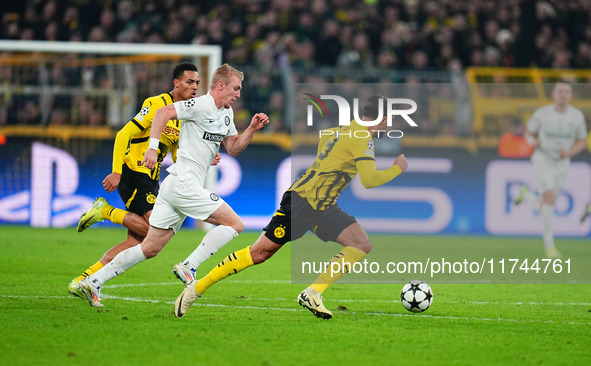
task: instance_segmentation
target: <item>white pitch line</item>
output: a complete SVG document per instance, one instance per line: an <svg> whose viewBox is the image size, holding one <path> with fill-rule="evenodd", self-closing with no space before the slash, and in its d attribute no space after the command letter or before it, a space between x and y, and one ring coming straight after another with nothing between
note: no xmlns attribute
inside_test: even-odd
<svg viewBox="0 0 591 366"><path fill-rule="evenodd" d="M531 319L525 320L505 318L480 318L470 317L448 316L443 316L424 314L419 315L415 314L393 313L371 312L362 312L347 311L338 314L349 315L366 315L379 316L402 317L413 317L437 319L448 320L459 320L476 321L499 322L524 323L553 324L558 324L581 325L589 326L591 323L577 322L565 322L549 320L539 320ZM207 307L234 308L242 309L263 310L286 311L294 312L300 309L294 308L262 307L258 306L231 305L223 304L205 304L197 302L192 306ZM110 295L103 295L103 298L116 299L130 301L142 302L159 303L174 304L174 301L163 301L129 297L121 297Z"/></svg>
<svg viewBox="0 0 591 366"><path fill-rule="evenodd" d="M528 323L551 324L558 324L581 325L589 326L591 323L577 322L565 322L549 320L539 320L531 319L525 320L505 318L480 318L470 317L446 316L423 314L386 313L380 312L361 312L347 311L339 314L383 316L398 317L412 317L451 320L485 321L494 322ZM231 308L260 310L287 311L292 312L300 310L295 308L287 308L241 305L236 305L218 304L212 303L208 304L196 302L192 306L209 307ZM102 294L102 299L114 299L128 301L154 303L174 304L174 301L167 300L147 299L131 297L124 297L106 294ZM63 299L68 298L75 299L71 296L37 296L15 295L0 295L0 297L7 298L50 298ZM240 300L288 300L286 299L254 299L240 298ZM357 301L355 300L330 300L333 301Z"/></svg>
<svg viewBox="0 0 591 366"><path fill-rule="evenodd" d="M486 301L464 301L440 300L436 298L435 301L439 303L461 304L463 303L481 305L521 305L544 306L591 306L591 303L559 302L550 303L540 302L508 302ZM118 288L152 286L182 286L180 281L174 282L149 283L127 284L106 285L102 287L103 289L112 288ZM397 300L387 300L355 299L330 299L330 301L351 302L373 302L384 303L397 302ZM252 280L242 281L238 280L236 281L223 281L226 283L292 283L289 281L279 280L256 281ZM247 300L276 301L290 300L291 299L279 298L268 299L266 298L242 298Z"/></svg>
<svg viewBox="0 0 591 366"><path fill-rule="evenodd" d="M103 289L108 288L119 288L139 286L156 286L181 285L181 282L177 281L175 282L148 283L128 284L123 284L105 285L102 287ZM291 281L287 280L231 280L227 280L223 283L246 283L279 284L291 284Z"/></svg>

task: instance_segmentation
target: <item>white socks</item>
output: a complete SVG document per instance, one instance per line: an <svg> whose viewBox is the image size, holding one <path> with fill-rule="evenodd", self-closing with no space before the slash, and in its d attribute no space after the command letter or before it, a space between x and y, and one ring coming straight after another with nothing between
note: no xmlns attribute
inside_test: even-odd
<svg viewBox="0 0 591 366"><path fill-rule="evenodd" d="M98 271L88 277L88 281L97 288L109 280L124 273L128 269L145 260L146 258L142 251L141 244L135 246L125 250L120 253L110 262Z"/></svg>
<svg viewBox="0 0 591 366"><path fill-rule="evenodd" d="M229 226L219 225L210 230L204 237L201 243L182 263L184 265L190 268L194 272L199 266L202 263L213 255L222 247L234 238L238 236L238 232L233 228Z"/></svg>
<svg viewBox="0 0 591 366"><path fill-rule="evenodd" d="M553 225L554 209L554 205L543 204L541 210L541 214L543 230L543 240L545 249L548 249L554 247L554 236Z"/></svg>

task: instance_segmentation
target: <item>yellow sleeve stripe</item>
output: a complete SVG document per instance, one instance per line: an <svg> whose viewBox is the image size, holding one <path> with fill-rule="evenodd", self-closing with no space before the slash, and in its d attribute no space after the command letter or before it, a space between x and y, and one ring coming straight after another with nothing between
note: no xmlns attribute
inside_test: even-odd
<svg viewBox="0 0 591 366"><path fill-rule="evenodd" d="M285 214L280 212L274 212L276 213L272 216L285 216Z"/></svg>
<svg viewBox="0 0 591 366"><path fill-rule="evenodd" d="M355 159L355 162L366 160L375 161L375 158L373 157L360 157Z"/></svg>
<svg viewBox="0 0 591 366"><path fill-rule="evenodd" d="M134 117L131 121L132 122L142 131L145 130L145 126L144 128Z"/></svg>

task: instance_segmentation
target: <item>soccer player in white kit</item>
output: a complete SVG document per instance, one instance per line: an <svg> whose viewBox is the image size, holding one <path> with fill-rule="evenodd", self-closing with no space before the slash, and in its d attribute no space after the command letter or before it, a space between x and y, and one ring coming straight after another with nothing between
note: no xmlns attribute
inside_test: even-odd
<svg viewBox="0 0 591 366"><path fill-rule="evenodd" d="M542 220L545 253L548 258L559 258L562 254L555 248L554 239L553 221L555 200L560 193L564 184L571 157L585 149L587 133L583 112L569 104L572 98L572 85L568 82L560 80L554 86L552 93L553 104L547 105L537 109L528 122L526 132L526 139L535 149L531 158L538 188L538 197L528 191L527 186L522 186L519 196L514 200L517 205L524 200L533 206L535 210L540 212Z"/></svg>
<svg viewBox="0 0 591 366"><path fill-rule="evenodd" d="M170 173L163 182L150 218L150 227L147 235L143 242L118 254L109 264L79 283L91 306L100 307L104 306L100 302L100 287L107 281L121 274L126 270L145 260L156 256L168 242L180 227L187 216L208 222L216 226L206 234L194 252L184 261L173 267L173 271L184 283L193 281L195 269L206 259L239 234L245 228L241 219L224 200L214 193L204 188L205 178L212 159L217 153L222 142L227 152L234 156L240 154L251 141L255 133L269 123L268 116L260 112L254 115L249 126L242 135L238 135L233 120L233 112L231 106L235 100L239 98L244 74L225 63L214 72L209 93L203 96L175 103L159 109L154 116L150 138L150 145L144 156L143 164L151 169L156 165L159 140L167 121L171 119L183 119L181 128L176 163L168 169Z"/></svg>

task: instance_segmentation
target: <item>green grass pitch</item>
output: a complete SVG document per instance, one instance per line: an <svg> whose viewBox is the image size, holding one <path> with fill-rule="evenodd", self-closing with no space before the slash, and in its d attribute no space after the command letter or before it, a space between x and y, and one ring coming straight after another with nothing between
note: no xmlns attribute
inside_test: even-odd
<svg viewBox="0 0 591 366"><path fill-rule="evenodd" d="M214 286L194 305L185 318L177 319L172 315L173 302L184 287L171 273L171 265L188 256L204 233L185 229L175 236L159 256L134 268L104 286L102 301L106 307L98 310L67 293L67 282L101 257L106 250L124 238L124 230L92 228L81 234L72 229L39 229L1 226L0 231L1 244L0 267L1 280L0 291L0 365L241 365L574 365L591 365L591 284L544 285L432 284L435 295L433 305L424 314L411 314L397 301L402 284L335 284L324 293L326 306L334 312L334 318L327 321L318 319L297 305L295 298L306 285L290 284L290 248L285 248L265 264L249 269ZM228 253L253 242L259 233L244 233L224 248L198 270L202 276ZM476 244L491 238L439 236L402 236L396 238L410 247L415 243L470 240ZM566 251L590 244L582 240L559 240L558 245ZM528 244L540 246L540 239L519 239ZM372 236L372 241L389 240L393 237Z"/></svg>

